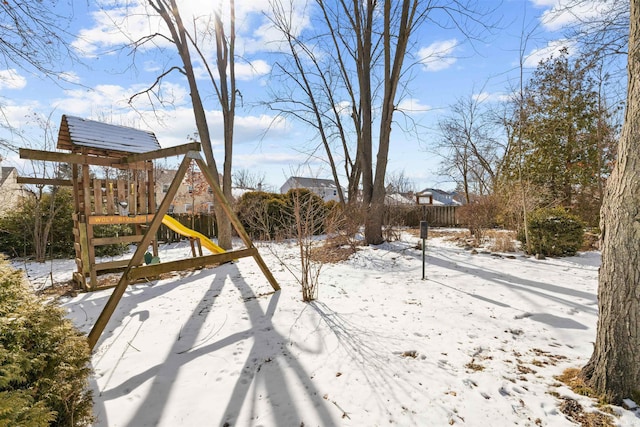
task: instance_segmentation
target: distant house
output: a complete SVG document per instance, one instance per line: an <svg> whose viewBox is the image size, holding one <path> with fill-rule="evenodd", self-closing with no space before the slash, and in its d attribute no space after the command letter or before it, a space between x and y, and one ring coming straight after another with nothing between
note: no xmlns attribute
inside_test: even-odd
<svg viewBox="0 0 640 427"><path fill-rule="evenodd" d="M6 212L15 208L23 196L23 186L17 182L18 173L16 167L0 167L0 213Z"/></svg>
<svg viewBox="0 0 640 427"><path fill-rule="evenodd" d="M406 193L393 192L385 194L385 205L392 206L408 206L416 204L416 199L413 193Z"/></svg>
<svg viewBox="0 0 640 427"><path fill-rule="evenodd" d="M458 206L462 204L455 199L457 193L431 188L426 188L416 194L416 203L423 204L441 205L448 206Z"/></svg>
<svg viewBox="0 0 640 427"><path fill-rule="evenodd" d="M283 194L287 193L290 189L299 188L304 188L309 190L322 198L325 202L332 201L339 201L336 183L332 180L315 178L295 177L291 177L280 187L280 192Z"/></svg>
<svg viewBox="0 0 640 427"><path fill-rule="evenodd" d="M206 181L203 173L197 170L187 172L180 185L169 208L169 213L181 214L184 213L213 213L215 197L212 189ZM168 191L177 171L172 169L161 169L156 172L155 179L155 196L158 205L161 202ZM256 191L252 189L244 189L232 188L232 199L236 200L248 191ZM218 177L222 182L222 176Z"/></svg>
<svg viewBox="0 0 640 427"><path fill-rule="evenodd" d="M201 171L188 171L180 184L169 209L169 213L213 213L214 198L213 191L206 181ZM168 190L178 170L159 170L155 176L155 186L156 200L158 204L162 201Z"/></svg>

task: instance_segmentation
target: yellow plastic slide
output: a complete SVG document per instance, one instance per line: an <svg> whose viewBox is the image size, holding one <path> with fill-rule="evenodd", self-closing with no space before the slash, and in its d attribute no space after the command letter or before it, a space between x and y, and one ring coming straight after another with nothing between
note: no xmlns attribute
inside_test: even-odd
<svg viewBox="0 0 640 427"><path fill-rule="evenodd" d="M165 215L163 218L162 223L169 228L175 232L187 237L197 238L200 239L201 245L213 253L223 253L226 251L220 247L213 242L202 234L183 225L172 217Z"/></svg>

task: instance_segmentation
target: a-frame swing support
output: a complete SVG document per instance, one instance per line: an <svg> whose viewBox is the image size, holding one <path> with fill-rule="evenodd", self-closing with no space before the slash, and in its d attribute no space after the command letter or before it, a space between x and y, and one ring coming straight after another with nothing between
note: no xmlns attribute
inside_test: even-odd
<svg viewBox="0 0 640 427"><path fill-rule="evenodd" d="M226 262L245 257L253 257L264 275L276 292L280 287L249 237L246 231L233 211L199 152L189 151L185 156L166 194L156 212L136 250L89 334L88 338L89 348L93 350L121 299L128 285L134 280L145 277L154 277L164 273ZM220 204L235 230L245 245L244 249L182 260L150 265L141 265L145 253L162 222L163 217L167 212L192 160L195 161L213 191L216 202Z"/></svg>

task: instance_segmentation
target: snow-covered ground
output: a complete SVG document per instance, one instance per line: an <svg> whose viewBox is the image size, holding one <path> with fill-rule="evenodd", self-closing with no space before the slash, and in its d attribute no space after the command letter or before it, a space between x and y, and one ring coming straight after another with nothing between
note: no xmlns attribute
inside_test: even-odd
<svg viewBox="0 0 640 427"><path fill-rule="evenodd" d="M559 409L560 400L554 394L575 398L590 411L594 405L553 378L567 368L584 366L592 352L597 314L596 287L600 254L592 251L568 258L538 260L518 254L512 257L470 252L438 237L427 241L426 280L422 280L422 251L415 248L419 238L406 236L403 241L362 248L347 261L322 267L318 301L303 304L298 284L279 260L296 264L296 249L285 244L259 245L259 251L283 289L275 294L251 257L215 268L183 273L172 278L129 287L96 347L93 358L96 426L390 426L576 426ZM62 299L71 319L84 331L89 332L112 290L106 290ZM26 265L34 287L43 286L47 280L69 280L73 266L69 261L57 261L51 266ZM191 256L189 245L166 245L160 256L164 260ZM640 426L640 413L618 409L617 425Z"/></svg>

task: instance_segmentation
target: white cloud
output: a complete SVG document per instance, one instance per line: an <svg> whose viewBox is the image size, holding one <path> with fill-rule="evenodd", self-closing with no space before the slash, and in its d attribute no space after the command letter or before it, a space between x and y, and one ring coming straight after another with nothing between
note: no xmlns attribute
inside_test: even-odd
<svg viewBox="0 0 640 427"><path fill-rule="evenodd" d="M531 0L534 6L547 9L541 14L540 21L544 28L549 31L557 31L582 21L594 18L600 15L611 7L611 3L616 0L592 0L577 2L570 0Z"/></svg>
<svg viewBox="0 0 640 427"><path fill-rule="evenodd" d="M102 1L101 5L102 9L91 14L92 26L81 30L72 45L80 54L89 57L95 57L115 47L119 47L160 31L161 18L156 15L149 15L142 4L130 4L126 5L116 4L106 4ZM168 42L156 37L158 43L167 45Z"/></svg>
<svg viewBox="0 0 640 427"><path fill-rule="evenodd" d="M265 153L261 152L259 153L239 154L238 156L234 156L234 167L241 169L242 168L262 167L266 164L273 165L279 165L288 167L291 165L299 165L305 163L308 159L306 155L294 153L274 152Z"/></svg>
<svg viewBox="0 0 640 427"><path fill-rule="evenodd" d="M426 71L440 71L450 67L458 60L452 54L459 44L456 39L448 39L450 40L437 41L428 46L421 48L418 52L418 59L423 65Z"/></svg>
<svg viewBox="0 0 640 427"><path fill-rule="evenodd" d="M525 67L536 68L540 62L548 59L553 56L558 56L558 52L563 48L567 48L571 56L576 50L576 42L568 39L558 39L560 40L549 41L546 47L532 50L525 59L524 65Z"/></svg>
<svg viewBox="0 0 640 427"><path fill-rule="evenodd" d="M78 38L74 41L73 46L82 55L89 57L115 53L118 49L143 39L151 34L158 33L169 37L169 33L163 21L148 5L146 0L126 0L120 1L102 0L102 9L91 14L91 24L80 31ZM246 59L246 62L236 61L236 77L240 80L249 80L269 74L271 67L264 59L251 58L248 54L274 49L272 44L282 36L275 32L265 14L269 10L267 2L236 2L236 53ZM188 0L178 1L183 22L198 25L198 42L199 48L212 67L215 66L215 40L211 37L212 31L205 31L206 27L211 28L211 18L216 6L214 2L206 7L201 3ZM166 62L172 56L178 57L175 48L168 40L161 37L155 37L152 42L147 42L138 49L138 54L148 52L157 47L169 47L163 54ZM208 75L199 56L192 50L192 59L197 77L208 79ZM145 57L142 61L144 71L157 72L165 68L151 59ZM309 19L301 15L294 18L298 26L306 25ZM228 11L228 7L224 4L222 8L224 26L228 25L228 19L224 16Z"/></svg>
<svg viewBox="0 0 640 427"><path fill-rule="evenodd" d="M67 71L60 74L59 78L64 81L72 83L80 83L81 81L81 77L74 71Z"/></svg>
<svg viewBox="0 0 640 427"><path fill-rule="evenodd" d="M148 60L143 62L143 70L146 72L153 73L157 73L159 74L162 70L162 68L156 61Z"/></svg>
<svg viewBox="0 0 640 427"><path fill-rule="evenodd" d="M406 113L421 113L430 111L432 108L431 106L424 104L423 105L419 99L411 98L407 98L409 99L404 99L397 105L397 109Z"/></svg>
<svg viewBox="0 0 640 427"><path fill-rule="evenodd" d="M266 61L258 59L260 60L254 60L249 63L243 62L235 62L235 71L236 79L241 80L249 80L266 75L271 71L271 67Z"/></svg>
<svg viewBox="0 0 640 427"><path fill-rule="evenodd" d="M500 92L493 93L485 92L480 92L472 95L472 99L480 103L487 102L505 102L510 100L510 95Z"/></svg>
<svg viewBox="0 0 640 427"><path fill-rule="evenodd" d="M42 105L36 101L29 101L18 104L12 102L2 104L2 115L0 115L0 120L5 126L16 128L20 128L27 125L31 121L31 117L33 117L34 111L38 111Z"/></svg>
<svg viewBox="0 0 640 427"><path fill-rule="evenodd" d="M24 88L27 84L26 78L18 73L16 69L8 69L6 70L0 70L0 90L5 89L13 89L15 90Z"/></svg>
<svg viewBox="0 0 640 427"><path fill-rule="evenodd" d="M268 6L268 2L262 2L254 1L248 2L236 2L236 5L248 3L256 4L255 8L247 9L243 20L236 19L236 23L240 22L238 29L238 34L242 36L237 39L240 42L239 49L251 54L267 51L277 52L278 51L287 50L286 46L286 42L281 32L274 27L270 18L273 14L272 8ZM282 13L292 24L291 32L293 36L299 36L303 31L311 26L310 18L311 8L306 0L294 0L281 3L283 8Z"/></svg>

